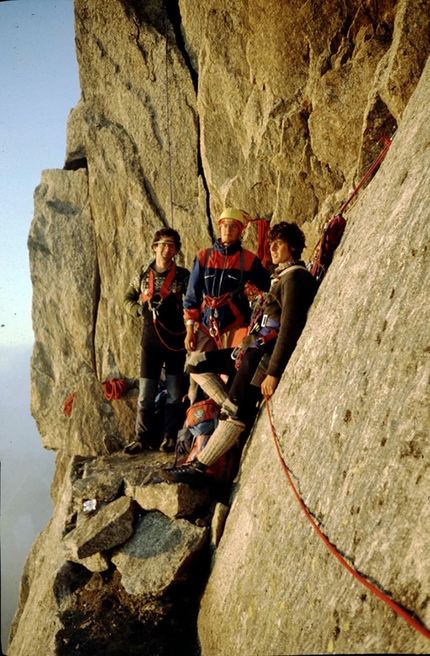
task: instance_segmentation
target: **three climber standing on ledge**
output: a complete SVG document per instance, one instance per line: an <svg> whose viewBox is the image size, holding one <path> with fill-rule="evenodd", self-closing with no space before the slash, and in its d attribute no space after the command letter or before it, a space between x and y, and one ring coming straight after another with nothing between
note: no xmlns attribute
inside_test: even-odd
<svg viewBox="0 0 430 656"><path fill-rule="evenodd" d="M154 435L155 400L164 366L167 395L160 450L173 451L182 420L182 405L186 351L188 351L187 372L190 376L189 401L194 403L199 388L222 408L218 425L205 447L190 464L161 470L160 474L165 480L199 485L205 483L207 469L238 441L245 428L252 426L262 394L267 398L273 394L304 327L308 311L317 290L316 282L300 258L305 245L304 234L295 223L280 222L269 230L268 239L272 261L276 268L272 277L253 253L242 248L240 236L250 217L242 210L227 208L219 218L220 237L212 247L199 251L195 257L191 272L175 264L174 259L181 246L179 233L166 227L155 234L152 246L155 256L149 265L141 267L127 289L124 300L130 314L144 317L136 424L136 439L124 449L128 453L134 453L143 448L155 448ZM251 307L243 288L247 282L260 291L261 307L250 326Z"/></svg>

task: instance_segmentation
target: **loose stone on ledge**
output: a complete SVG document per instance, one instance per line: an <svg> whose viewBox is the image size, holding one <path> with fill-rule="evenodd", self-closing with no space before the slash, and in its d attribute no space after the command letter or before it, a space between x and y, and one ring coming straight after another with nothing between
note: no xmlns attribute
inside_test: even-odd
<svg viewBox="0 0 430 656"><path fill-rule="evenodd" d="M120 497L95 514L91 516L84 522L67 534L63 541L64 546L69 549L75 557L80 559L89 557L98 552L102 552L112 548L126 541L133 532L133 500L128 497Z"/></svg>

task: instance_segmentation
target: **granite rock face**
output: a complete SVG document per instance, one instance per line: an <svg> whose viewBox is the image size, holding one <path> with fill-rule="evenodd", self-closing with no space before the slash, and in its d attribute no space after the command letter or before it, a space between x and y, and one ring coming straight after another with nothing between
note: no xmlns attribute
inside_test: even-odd
<svg viewBox="0 0 430 656"><path fill-rule="evenodd" d="M302 225L312 249L324 221L336 211L381 149L378 137L393 135L428 56L430 36L428 2L407 0L364 3L356 1L305 2L252 1L235 5L216 1L167 3L111 0L101 5L93 0L75 0L76 42L82 97L69 116L65 170L44 172L35 196L35 214L29 241L34 294L35 345L32 368L32 409L45 447L81 455L105 455L129 442L133 438L141 321L125 314L122 296L135 270L151 256L151 239L156 230L167 225L180 230L183 246L179 262L190 267L196 250L209 245L217 229L217 219L224 206L235 205L273 222L288 218ZM101 383L112 378L126 379L129 389L120 400L106 400ZM71 415L64 415L64 402L74 393ZM252 226L244 243L255 246L255 230Z"/></svg>
<svg viewBox="0 0 430 656"><path fill-rule="evenodd" d="M194 556L204 545L208 531L207 527L198 527L185 520L172 520L160 512L153 512L145 515L138 521L133 536L113 554L112 561L116 566L121 575L122 584L128 593L150 598L159 596L169 587L185 579Z"/></svg>
<svg viewBox="0 0 430 656"><path fill-rule="evenodd" d="M308 323L270 406L282 454L304 503L324 534L352 566L428 627L430 623L428 555L430 551L429 521L430 449L430 332L428 268L430 264L430 215L427 200L430 165L428 118L422 111L430 97L430 68L429 64L404 114L402 124L381 170L351 212L343 242L311 308ZM313 529L296 500L277 457L266 413L262 413L242 466L240 481L201 606L199 630L203 654L388 653L428 653L428 641L344 570ZM218 632L213 616L224 628Z"/></svg>
<svg viewBox="0 0 430 656"><path fill-rule="evenodd" d="M145 489L144 480L155 464L155 457L127 459L115 454L133 438L139 367L141 322L126 315L122 297L135 270L150 257L153 232L167 225L180 230L183 246L178 262L189 267L197 250L213 243L220 211L231 204L273 223L286 219L301 224L307 238L307 259L326 220L336 213L380 151L379 137L396 135L378 174L347 211L347 230L309 315L308 324L271 405L282 451L304 500L325 533L356 567L429 626L428 531L429 346L428 341L428 145L430 22L430 0L349 0L307 1L249 0L245 3L214 1L75 0L76 45L82 96L69 116L64 170L44 171L35 195L35 213L29 237L35 342L32 360L32 409L44 447L59 453L52 491L55 505L53 521L36 541L26 565L8 654L30 656L36 643L45 655L76 653L81 625L88 621L88 653L112 651L121 655L120 630L128 636L129 653L141 653L131 628L136 616L145 618L142 636L157 616L166 630L166 602L137 603L126 591L108 553L66 560L62 540L76 520L76 509L88 495L104 505L140 494L142 504L175 517L181 512L180 494L169 501ZM245 452L232 507L222 538L215 529L212 542L213 569L201 606L199 633L202 654L427 652L429 643L350 577L320 543L289 490L274 451L266 417L262 416ZM126 609L117 630L103 634L104 609L110 600ZM126 394L114 400L105 397L103 383L113 377L127 381ZM246 246L256 247L256 230L252 225L243 239ZM83 466L83 477L72 475Z"/></svg>

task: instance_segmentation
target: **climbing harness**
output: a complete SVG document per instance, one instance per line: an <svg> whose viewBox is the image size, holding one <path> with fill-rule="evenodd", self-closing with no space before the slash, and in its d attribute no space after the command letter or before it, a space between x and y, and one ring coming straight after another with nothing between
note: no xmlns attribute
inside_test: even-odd
<svg viewBox="0 0 430 656"><path fill-rule="evenodd" d="M309 261L307 267L316 280L317 284L321 283L332 260L335 250L339 244L343 234L346 224L343 213L362 187L367 182L377 169L387 153L390 147L395 134L391 137L380 137L378 141L383 142L384 146L381 152L367 171L357 186L340 208L339 212L324 225L322 233L312 253Z"/></svg>
<svg viewBox="0 0 430 656"><path fill-rule="evenodd" d="M260 293L255 303L248 329L248 335L244 342L236 347L232 352L231 357L235 362L235 369L239 368L244 355L248 348L260 348L273 339L277 338L279 331L280 322L271 318L267 314L263 314L266 303L266 293ZM302 265L296 264L293 260L285 265L285 268L275 276L275 282L288 272L303 267ZM253 334L257 334L255 340L249 339Z"/></svg>
<svg viewBox="0 0 430 656"><path fill-rule="evenodd" d="M147 302L149 308L152 312L154 317L157 312L164 299L170 294L170 287L175 277L176 271L176 266L174 263L168 272L168 273L159 292L160 299L158 301L154 301L155 284L154 279L154 272L151 266L148 270L148 286L146 291L141 293L140 297L143 303Z"/></svg>
<svg viewBox="0 0 430 656"><path fill-rule="evenodd" d="M319 536L330 551L345 568L362 584L371 592L385 603L392 608L392 610L428 639L430 639L430 631L424 626L422 622L409 611L394 601L385 593L380 590L366 579L364 575L360 573L346 562L344 557L321 530L309 511L299 494L294 484L288 467L283 459L275 429L273 423L269 405L269 397L265 395L265 400L269 423L276 450L282 467L294 494L305 515Z"/></svg>
<svg viewBox="0 0 430 656"><path fill-rule="evenodd" d="M154 301L155 281L153 268L148 268L148 285L146 290L139 295L143 303L147 303L149 309L152 313L153 323L155 331L162 344L169 350L175 352L180 352L185 350L185 346L178 349L168 345L161 335L158 326L159 326L168 333L175 336L185 336L186 331L174 332L168 329L158 318L158 311L165 298L171 294L170 287L175 277L176 271L176 265L173 263L167 275L159 292L159 300Z"/></svg>
<svg viewBox="0 0 430 656"><path fill-rule="evenodd" d="M234 296L241 292L243 288L244 256L243 249L240 252L240 276L237 287L232 291L216 296L205 293L202 301L201 312L203 311L204 307L208 307L210 311L208 321L208 328L210 336L214 339L218 349L223 349L222 335L218 323L218 309L224 306L228 305L235 319L233 323L229 327L229 329L233 328L237 322L241 320L242 316L239 310L236 306L233 301ZM213 250L211 247L207 252L205 261L204 270L206 270L210 255Z"/></svg>
<svg viewBox="0 0 430 656"><path fill-rule="evenodd" d="M224 348L222 341L222 335L218 323L218 309L228 304L232 312L235 317L235 321L240 320L242 315L232 301L232 297L237 292L233 291L233 292L226 293L218 297L213 297L206 294L204 298L204 305L210 308L209 323L209 334L214 340L218 348L220 349Z"/></svg>

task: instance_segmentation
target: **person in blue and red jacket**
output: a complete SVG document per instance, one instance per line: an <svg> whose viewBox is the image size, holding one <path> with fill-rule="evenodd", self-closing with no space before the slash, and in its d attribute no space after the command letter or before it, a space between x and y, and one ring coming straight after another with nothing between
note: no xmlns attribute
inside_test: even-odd
<svg viewBox="0 0 430 656"><path fill-rule="evenodd" d="M256 255L242 247L240 239L242 232L251 218L245 211L234 208L227 208L222 213L218 221L220 237L211 248L203 249L196 254L183 304L186 329L185 347L190 352L203 352L237 346L245 335L251 312L250 305L243 288L247 283L264 292L270 289L270 275ZM190 401L194 401L196 390L195 385L191 384L189 393Z"/></svg>

